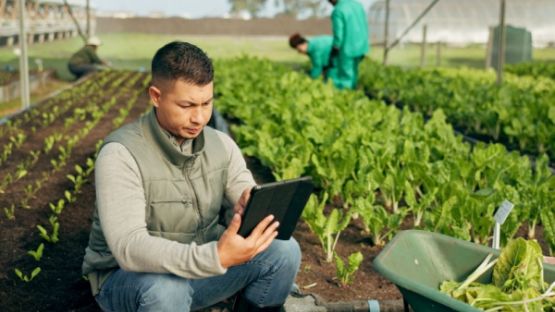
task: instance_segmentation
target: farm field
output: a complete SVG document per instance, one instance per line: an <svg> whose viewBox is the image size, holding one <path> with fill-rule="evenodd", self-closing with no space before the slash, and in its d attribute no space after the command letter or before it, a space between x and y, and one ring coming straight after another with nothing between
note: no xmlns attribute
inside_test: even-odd
<svg viewBox="0 0 555 312"><path fill-rule="evenodd" d="M30 95L30 99L31 103L38 103L51 95L58 92L63 89L71 86L69 82L61 80L55 79L49 79L44 85L33 91ZM0 102L0 118L6 116L17 113L21 108L21 102L20 98L16 98L8 101Z"/></svg>
<svg viewBox="0 0 555 312"><path fill-rule="evenodd" d="M157 47L173 40L184 40L200 46L205 50L210 57L215 59L230 58L246 55L268 58L273 61L302 67L307 62L306 57L300 55L288 46L286 37L266 36L246 36L242 37L216 36L165 35L132 33L108 33L99 35L104 43L99 49L99 55L111 62L115 68L135 70L142 69L149 69L151 58ZM41 58L45 68L54 68L61 79L72 80L73 78L67 69L67 60L82 44L81 38L73 38L61 41L29 46L29 64L32 70L36 65L34 59ZM484 68L485 47L472 45L467 47L455 47L445 46L442 51L441 66L451 67L464 66L479 68ZM420 61L420 46L412 44L407 44L391 51L389 57L389 64L410 67L418 66ZM540 48L534 50L534 60L555 63L555 48ZM0 49L0 63L18 68L18 60L12 49L4 47ZM380 63L383 56L383 49L378 46L371 48L370 58ZM435 67L435 55L430 50L427 61L428 67Z"/></svg>
<svg viewBox="0 0 555 312"><path fill-rule="evenodd" d="M142 70L149 70L151 59L157 48L168 42L175 40L187 41L202 47L211 58L232 58L245 54L268 58L275 61L285 63L302 63L306 59L289 48L286 37L254 37L206 36L166 35L131 33L99 34L103 44L98 51L99 56L110 61L115 68L119 69ZM69 80L74 79L67 69L67 59L83 45L81 38L72 38L62 41L29 46L29 64L32 69L35 65L34 59L42 58L45 68L55 68L60 79ZM18 67L18 59L10 48L0 48L0 63Z"/></svg>
<svg viewBox="0 0 555 312"><path fill-rule="evenodd" d="M102 138L118 126L133 119L148 109L145 86L149 78L145 73L112 71L95 75L2 126L2 144L4 153L0 166L3 179L1 183L2 193L11 196L2 196L0 204L3 209L0 219L0 227L4 235L0 238L3 249L0 255L0 265L5 269L0 276L0 300L4 311L38 310L51 311L98 311L90 293L88 284L81 275L80 268L88 238L94 202L93 160ZM306 225L300 224L296 235L301 243L304 253L303 268L298 280L299 286L320 289L317 293L327 300L368 299L368 288L362 285L377 285L371 293L373 299L398 299L400 295L394 286L373 272L370 265L371 257L365 260L366 265L360 272L352 287L346 287L338 294L338 282L334 280L335 269L332 263L320 263L321 252L318 240L308 229ZM362 248L366 255L376 255L380 248L360 245L357 227L350 227L344 234L344 243L338 244L337 250L349 254ZM274 180L273 176L256 159L250 158L248 162L259 182ZM15 274L16 269L22 272L21 278ZM98 91L103 88L108 91L103 93Z"/></svg>
<svg viewBox="0 0 555 312"><path fill-rule="evenodd" d="M90 226L91 208L94 204L94 190L90 180L94 164L93 159L100 140L117 126L141 114L148 107L144 91L147 80L145 74L134 72L104 72L48 100L39 107L28 111L1 126L1 143L3 152L0 173L2 178L0 204L3 211L0 220L2 251L0 255L0 266L6 268L0 276L0 300L4 311L42 310L49 311L77 309L86 297L85 304L91 304L87 282L81 277L80 265ZM28 283L22 281L15 273L15 269L21 270L22 276L33 280ZM40 267L40 274L32 278L34 272ZM33 258L27 253L33 249L36 253ZM101 93L101 87L107 88Z"/></svg>
<svg viewBox="0 0 555 312"><path fill-rule="evenodd" d="M529 159L515 151L510 152L501 144L479 144L472 146L456 135L441 109L435 110L429 120L425 121L422 114L387 106L383 102L367 99L362 92L338 91L325 84L309 80L303 76L266 61L245 59L236 61L236 66L221 66L218 83L219 104L224 113L231 114L243 122L233 130L246 155L255 156L271 169L276 179L284 179L310 173L322 188L319 197L307 207L309 215L305 219L314 231L323 224L313 221L327 219L314 206L332 203L336 206L339 219L348 218L360 219L373 245L381 245L408 221L414 226L484 244L490 240L493 224L492 213L504 198L510 200L520 208L513 212L510 223L505 223L503 231L506 239L514 236L520 229L525 228L529 237L536 237L536 226L541 223L547 224L545 252L553 251L555 243L550 225L553 219L552 190L554 186L548 158L542 155L533 167ZM264 77L265 84L256 85L247 83ZM254 73L253 68L263 68L266 74ZM225 79L239 74L243 79ZM258 103L255 107L242 103Z"/></svg>
<svg viewBox="0 0 555 312"><path fill-rule="evenodd" d="M232 38L193 38L216 59L216 106L230 122L232 132L259 183L310 174L317 183L317 191L311 199L295 234L303 251L303 260L297 282L302 291L317 294L329 301L401 299L396 287L372 270L372 260L398 231L414 228L437 232L485 245L490 244L495 210L505 198L516 205L502 230L502 243L513 237L536 238L547 256L555 251L555 179L549 167L553 155L553 122L551 116L554 82L542 74L536 78L512 76L501 90L492 87L492 74L468 69L408 69L382 66L367 60L362 69L361 87L375 95L370 100L363 91L338 91L328 84L308 79L302 72L290 70L304 68L306 61L283 44L283 38L265 38L267 46L242 42L236 46ZM3 311L98 311L80 270L94 206L94 158L104 136L121 125L134 119L150 108L145 91L150 79L145 71L155 48L170 37L131 35L131 42L140 42L125 59L116 58L121 52L115 43L125 34L105 35L104 55L122 70L103 71L82 81L0 126L0 268L0 300ZM542 133L510 136L511 133L522 134L497 120L481 120L488 111L480 104L503 103L505 111L492 109L512 125L521 108L506 105L515 102L539 108L529 116ZM503 144L468 144L453 131L462 127L470 124L466 133L497 136ZM40 53L63 74L65 66L53 47L44 44ZM358 252L363 256L349 275L335 270ZM76 40L73 46L59 48L60 54L67 56L80 44ZM403 100L405 108L385 104L382 99L392 102ZM450 110L462 102L467 104L466 110ZM464 97L464 90L472 90L472 102ZM412 84L427 86L424 90L406 88ZM0 57L11 61L7 51L1 50ZM532 153L536 161L532 162L523 153ZM222 46L234 47L226 52ZM246 53L259 57L239 56Z"/></svg>

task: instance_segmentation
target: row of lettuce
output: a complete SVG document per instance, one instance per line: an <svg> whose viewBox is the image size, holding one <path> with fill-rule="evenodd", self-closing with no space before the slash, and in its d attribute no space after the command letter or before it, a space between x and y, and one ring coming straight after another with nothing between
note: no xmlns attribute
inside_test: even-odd
<svg viewBox="0 0 555 312"><path fill-rule="evenodd" d="M0 179L0 194L14 194L19 192L22 196L13 196L2 202L6 222L18 222L19 218L39 210L49 217L47 222L36 219L35 227L40 238L29 243L32 248L26 252L35 261L20 261L14 272L22 282L31 282L42 272L52 270L48 265L42 266L41 260L63 237L61 233L64 226L61 216L63 211L74 204L82 197L83 189L94 169L94 159L101 146L102 141L97 141L94 155L83 163L72 166L79 154L74 152L99 127L109 127L116 128L121 126L133 108L140 105L139 101L150 79L145 73L117 71L104 71L95 74L87 79L51 98L41 105L31 109L0 127L4 133L25 134L22 145L16 146L17 149L24 149L29 153L25 158L14 157L22 153L11 154L0 165L0 170L9 170L16 167L15 173L9 173ZM61 182L67 186L60 192L55 190L60 186L52 184L52 178L59 174L65 175L71 183ZM41 193L49 193L49 197L38 198ZM14 144L10 141L7 145Z"/></svg>
<svg viewBox="0 0 555 312"><path fill-rule="evenodd" d="M385 67L369 60L362 65L361 84L365 91L373 97L390 101L408 107L412 110L420 112L427 116L431 116L434 110L440 108L446 113L447 119L456 129L472 136L484 136L496 142L501 142L513 149L535 155L548 154L553 160L555 153L555 80L539 77L506 75L506 82L500 86L496 85L495 73L468 69L405 69L393 66Z"/></svg>
<svg viewBox="0 0 555 312"><path fill-rule="evenodd" d="M362 92L336 91L331 85L310 79L265 60L243 58L217 63L217 108L241 121L231 129L245 154L256 157L272 170L277 180L309 175L314 178L321 190L309 202L303 215L305 221L321 241L327 260L331 261L338 235L356 218L364 227L366 233L376 245L383 244L403 227L415 227L485 244L490 240L494 224L493 213L505 198L515 204L515 208L502 228L502 241L512 238L521 227L527 229L529 239L536 237L536 228L540 223L551 254L555 249L555 179L548 166L548 158L543 154L533 167L528 158L509 151L501 144L479 144L472 146L456 135L441 109L429 111L431 118L425 122L423 114L386 105L382 101L368 99Z"/></svg>
<svg viewBox="0 0 555 312"><path fill-rule="evenodd" d="M504 69L508 72L520 76L526 76L550 78L555 80L555 63L539 62L530 62L528 63L523 63L507 65Z"/></svg>

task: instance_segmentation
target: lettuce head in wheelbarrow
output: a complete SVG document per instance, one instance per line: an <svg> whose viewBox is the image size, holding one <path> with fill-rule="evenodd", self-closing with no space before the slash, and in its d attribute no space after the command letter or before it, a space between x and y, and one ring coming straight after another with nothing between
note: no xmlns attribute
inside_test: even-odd
<svg viewBox="0 0 555 312"><path fill-rule="evenodd" d="M489 254L479 267L463 282L445 281L440 285L440 290L454 298L465 302L475 307L490 312L498 311L549 312L555 311L555 281L550 285L544 282L543 265L543 256L539 244L534 240L526 240L522 238L510 240L497 259L490 261L493 255ZM489 270L493 266L492 284L482 284L475 281Z"/></svg>

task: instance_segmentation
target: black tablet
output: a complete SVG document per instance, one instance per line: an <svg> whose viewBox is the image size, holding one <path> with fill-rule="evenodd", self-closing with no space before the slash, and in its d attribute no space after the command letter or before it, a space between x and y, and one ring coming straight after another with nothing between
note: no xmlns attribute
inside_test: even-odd
<svg viewBox="0 0 555 312"><path fill-rule="evenodd" d="M279 221L278 234L277 239L286 240L290 238L314 187L311 177L302 177L299 178L259 185L253 187L242 218L242 223L238 233L244 237L248 236L260 221L270 214L274 215L276 221Z"/></svg>

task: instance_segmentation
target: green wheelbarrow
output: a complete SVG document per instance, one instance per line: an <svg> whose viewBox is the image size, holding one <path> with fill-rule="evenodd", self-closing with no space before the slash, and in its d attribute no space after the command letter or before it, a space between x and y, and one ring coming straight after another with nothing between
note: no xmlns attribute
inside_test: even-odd
<svg viewBox="0 0 555 312"><path fill-rule="evenodd" d="M445 312L449 311L476 312L480 310L440 292L439 285L446 280L462 281L477 268L489 253L499 256L499 251L491 248L440 234L416 230L406 230L398 233L384 248L374 261L374 268L386 278L394 283L400 290L405 300L415 312ZM544 264L544 278L546 282L551 283L555 280L555 266ZM491 282L492 269L484 275L477 281L484 283Z"/></svg>

